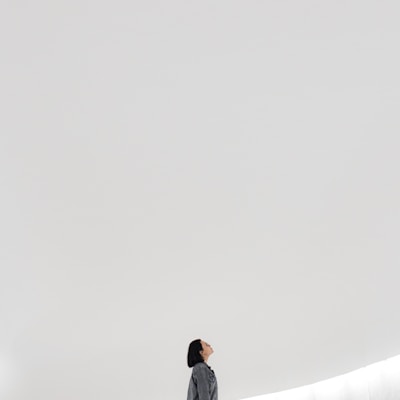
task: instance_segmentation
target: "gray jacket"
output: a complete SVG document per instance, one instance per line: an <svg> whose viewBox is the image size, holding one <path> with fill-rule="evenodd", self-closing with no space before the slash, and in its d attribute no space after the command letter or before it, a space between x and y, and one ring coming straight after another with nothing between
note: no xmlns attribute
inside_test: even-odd
<svg viewBox="0 0 400 400"><path fill-rule="evenodd" d="M191 378L189 384L187 400L218 400L218 389L217 380L215 374L211 368L204 362L201 362L194 365L193 368Z"/></svg>

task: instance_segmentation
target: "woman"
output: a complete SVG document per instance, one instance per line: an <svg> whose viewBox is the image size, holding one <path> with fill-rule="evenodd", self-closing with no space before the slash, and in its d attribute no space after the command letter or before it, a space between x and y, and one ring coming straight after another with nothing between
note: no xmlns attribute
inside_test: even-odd
<svg viewBox="0 0 400 400"><path fill-rule="evenodd" d="M188 350L187 361L189 368L193 368L191 378L189 384L187 400L218 400L218 388L216 376L211 368L207 364L209 356L213 353L212 347L207 343L200 339L198 339L191 342Z"/></svg>

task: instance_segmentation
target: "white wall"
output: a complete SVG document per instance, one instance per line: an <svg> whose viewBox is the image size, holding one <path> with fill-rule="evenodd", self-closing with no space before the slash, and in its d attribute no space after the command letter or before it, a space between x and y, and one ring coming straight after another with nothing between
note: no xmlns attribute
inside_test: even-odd
<svg viewBox="0 0 400 400"><path fill-rule="evenodd" d="M190 370L184 365L188 341L201 336L216 349L210 362L218 376L222 400L237 399L301 386L339 375L400 353L399 272L399 117L398 2L394 1L167 1L5 1L0 20L2 48L0 166L1 173L0 392L4 400L185 399Z"/></svg>

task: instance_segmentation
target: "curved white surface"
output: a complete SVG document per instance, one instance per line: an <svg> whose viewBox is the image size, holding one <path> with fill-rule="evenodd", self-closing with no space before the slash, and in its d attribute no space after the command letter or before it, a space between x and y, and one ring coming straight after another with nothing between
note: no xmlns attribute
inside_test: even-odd
<svg viewBox="0 0 400 400"><path fill-rule="evenodd" d="M245 400L349 400L396 400L400 399L400 355L381 362L376 363L349 373L313 384L285 391L246 398Z"/></svg>

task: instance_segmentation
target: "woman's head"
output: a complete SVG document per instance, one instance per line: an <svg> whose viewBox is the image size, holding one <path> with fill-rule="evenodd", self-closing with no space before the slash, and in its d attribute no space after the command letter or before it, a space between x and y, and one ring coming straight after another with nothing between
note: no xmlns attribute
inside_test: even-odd
<svg viewBox="0 0 400 400"><path fill-rule="evenodd" d="M212 347L206 342L200 339L196 339L190 343L188 351L187 360L188 366L191 368L196 364L200 362L207 362L208 358L213 352Z"/></svg>

